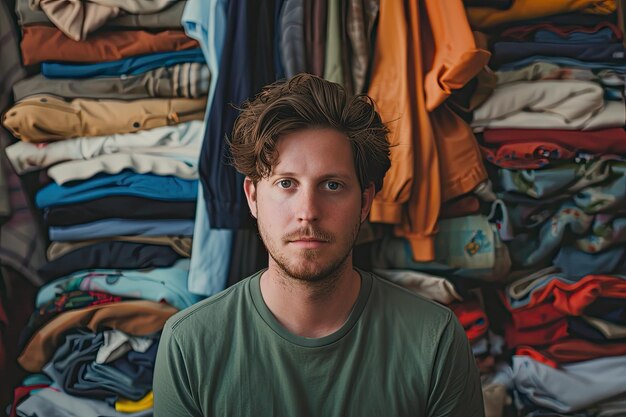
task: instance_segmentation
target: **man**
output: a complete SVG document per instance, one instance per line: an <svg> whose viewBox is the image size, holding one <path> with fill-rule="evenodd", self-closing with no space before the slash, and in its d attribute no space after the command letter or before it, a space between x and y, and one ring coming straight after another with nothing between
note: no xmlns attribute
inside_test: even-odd
<svg viewBox="0 0 626 417"><path fill-rule="evenodd" d="M347 97L341 86L304 73L286 82L270 85L255 99L245 104L234 128L231 145L234 166L246 176L244 189L252 215L257 219L259 233L270 255L268 268L226 290L175 315L167 323L160 342L154 380L155 416L186 416L438 416L471 417L484 415L479 377L465 333L449 309L408 292L372 274L352 268L352 249L361 224L367 217L373 199L390 164L387 130L367 97Z"/></svg>

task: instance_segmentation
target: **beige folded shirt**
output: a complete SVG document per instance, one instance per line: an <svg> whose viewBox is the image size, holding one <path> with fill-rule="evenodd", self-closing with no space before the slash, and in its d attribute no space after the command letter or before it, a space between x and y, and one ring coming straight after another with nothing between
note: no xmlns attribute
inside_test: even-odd
<svg viewBox="0 0 626 417"><path fill-rule="evenodd" d="M452 283L444 278L417 271L405 270L393 270L375 269L374 272L382 277L429 299L434 300L446 305L456 301L463 301L463 299L458 293Z"/></svg>
<svg viewBox="0 0 626 417"><path fill-rule="evenodd" d="M610 101L605 103L603 87L594 82L571 80L540 80L526 82L522 81L502 85L497 88L492 95L482 106L475 110L471 125L476 130L487 128L504 128L592 130L624 126L626 122L626 109L624 102Z"/></svg>
<svg viewBox="0 0 626 417"><path fill-rule="evenodd" d="M203 120L206 106L206 98L195 99L177 98L169 99L163 98L145 99L129 101L115 100L77 99L66 101L52 95L37 95L19 101L3 115L3 125L16 137L27 142L43 142L60 140L82 136L89 137L134 132L194 120Z"/></svg>
<svg viewBox="0 0 626 417"><path fill-rule="evenodd" d="M78 249L98 243L106 241L119 241L168 246L182 256L187 258L191 257L192 238L183 236L141 236L116 236L107 238L86 240L82 241L65 242L55 241L50 244L47 250L47 257L48 261L52 261L66 254Z"/></svg>

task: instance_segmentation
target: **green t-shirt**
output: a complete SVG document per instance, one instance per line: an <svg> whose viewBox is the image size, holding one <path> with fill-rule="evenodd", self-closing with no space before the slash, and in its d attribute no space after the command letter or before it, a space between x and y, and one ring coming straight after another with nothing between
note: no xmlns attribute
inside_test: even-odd
<svg viewBox="0 0 626 417"><path fill-rule="evenodd" d="M339 330L325 337L313 339L293 335L281 326L263 301L260 289L260 272L234 286L179 313L168 320L159 345L154 378L154 411L156 417L197 416L280 416L299 417L366 416L471 417L484 415L479 375L464 331L449 309L412 293L370 273L359 271L362 279L360 293L347 321Z"/></svg>

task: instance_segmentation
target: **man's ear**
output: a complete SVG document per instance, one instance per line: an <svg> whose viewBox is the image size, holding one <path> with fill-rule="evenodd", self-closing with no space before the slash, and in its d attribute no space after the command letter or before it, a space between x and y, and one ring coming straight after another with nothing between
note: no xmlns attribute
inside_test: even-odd
<svg viewBox="0 0 626 417"><path fill-rule="evenodd" d="M369 182L371 183L363 190L361 198L361 223L366 220L369 214L373 201L375 194L375 186L373 182Z"/></svg>
<svg viewBox="0 0 626 417"><path fill-rule="evenodd" d="M246 177L243 184L244 190L249 208L251 213L253 217L257 218L257 193L256 186L252 180L248 177Z"/></svg>

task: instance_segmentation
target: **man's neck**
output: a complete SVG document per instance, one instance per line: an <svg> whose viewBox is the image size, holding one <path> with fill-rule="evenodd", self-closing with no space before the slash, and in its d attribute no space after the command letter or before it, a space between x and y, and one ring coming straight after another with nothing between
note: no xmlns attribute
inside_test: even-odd
<svg viewBox="0 0 626 417"><path fill-rule="evenodd" d="M340 329L347 319L358 297L361 285L360 273L353 269L350 262L335 275L321 282L304 282L289 277L285 277L271 267L261 276L260 285L261 293L266 305L282 326L295 335L311 338L320 338L331 334Z"/></svg>

